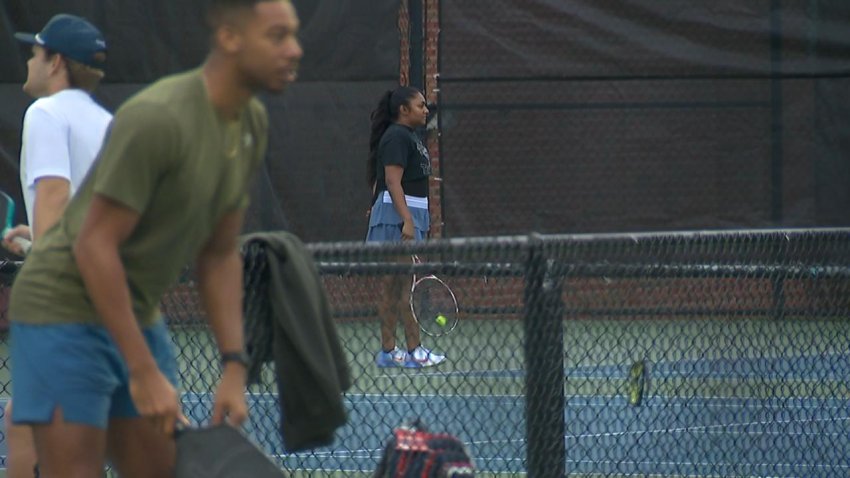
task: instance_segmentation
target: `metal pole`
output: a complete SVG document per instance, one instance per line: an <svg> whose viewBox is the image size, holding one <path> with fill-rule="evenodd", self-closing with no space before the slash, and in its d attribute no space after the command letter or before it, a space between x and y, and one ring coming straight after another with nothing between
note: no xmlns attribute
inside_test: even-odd
<svg viewBox="0 0 850 478"><path fill-rule="evenodd" d="M409 80L410 86L423 90L425 86L424 81L424 62L423 31L424 27L423 14L423 0L408 0L409 38Z"/></svg>
<svg viewBox="0 0 850 478"><path fill-rule="evenodd" d="M564 306L561 299L561 278L553 274L553 261L547 259L542 242L537 240L530 243L525 292L524 345L526 371L526 431L528 476L537 478L565 476L566 470L564 368L564 354L563 321Z"/></svg>

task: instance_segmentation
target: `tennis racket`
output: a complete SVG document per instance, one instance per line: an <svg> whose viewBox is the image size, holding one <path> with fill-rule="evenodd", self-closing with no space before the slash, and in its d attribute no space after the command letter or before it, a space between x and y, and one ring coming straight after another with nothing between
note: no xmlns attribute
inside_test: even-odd
<svg viewBox="0 0 850 478"><path fill-rule="evenodd" d="M270 458L239 430L229 425L220 425L211 427L178 429L175 434L177 452L175 478L233 478L237 477L266 478L282 478L286 476Z"/></svg>
<svg viewBox="0 0 850 478"><path fill-rule="evenodd" d="M455 295L447 284L433 274L417 277L414 272L410 294L410 308L413 316L423 332L430 336L442 336L454 330L458 323L458 305ZM422 263L417 255L412 256L414 264Z"/></svg>
<svg viewBox="0 0 850 478"><path fill-rule="evenodd" d="M0 191L0 213L5 219L5 223L0 236L0 240L5 237L9 230L14 227L15 211L15 202L9 195L2 191ZM12 241L21 247L25 255L30 249L32 244L31 241L21 237L15 237Z"/></svg>

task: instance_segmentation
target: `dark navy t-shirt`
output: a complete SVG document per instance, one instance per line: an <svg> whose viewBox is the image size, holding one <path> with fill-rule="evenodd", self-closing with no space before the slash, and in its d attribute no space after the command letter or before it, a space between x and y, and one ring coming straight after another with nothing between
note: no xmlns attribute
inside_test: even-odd
<svg viewBox="0 0 850 478"><path fill-rule="evenodd" d="M397 123L392 123L380 139L377 154L377 181L376 194L386 190L385 174L384 167L388 165L395 165L403 167L402 186L405 194L417 197L428 197L428 178L431 173L430 158L427 149L418 138L413 129Z"/></svg>

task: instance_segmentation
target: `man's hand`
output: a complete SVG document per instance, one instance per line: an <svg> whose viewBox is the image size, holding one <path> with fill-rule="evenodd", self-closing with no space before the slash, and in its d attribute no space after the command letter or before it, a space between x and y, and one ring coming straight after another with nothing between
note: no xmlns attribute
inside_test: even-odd
<svg viewBox="0 0 850 478"><path fill-rule="evenodd" d="M176 421L187 422L181 413L179 400L176 390L158 368L154 367L130 374L129 387L132 400L138 411L144 417L152 419L156 428L169 436L173 434Z"/></svg>
<svg viewBox="0 0 850 478"><path fill-rule="evenodd" d="M245 398L246 378L246 371L244 365L238 363L228 362L225 366L223 371L222 378L216 393L212 421L213 426L222 423L225 419L231 426L239 426L248 418L248 410Z"/></svg>
<svg viewBox="0 0 850 478"><path fill-rule="evenodd" d="M24 241L17 241L14 239L19 238L24 239L27 241L32 241L31 231L29 226L21 224L11 229L9 229L3 238L2 243L4 248L17 255L22 257L25 256L28 251L23 248Z"/></svg>

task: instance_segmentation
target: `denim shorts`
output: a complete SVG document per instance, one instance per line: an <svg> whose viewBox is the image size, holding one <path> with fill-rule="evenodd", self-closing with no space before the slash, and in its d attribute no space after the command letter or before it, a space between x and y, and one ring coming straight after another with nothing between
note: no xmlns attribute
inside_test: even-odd
<svg viewBox="0 0 850 478"><path fill-rule="evenodd" d="M125 361L107 330L101 326L80 324L34 325L11 322L11 376L14 404L12 418L14 424L42 424L51 422L56 408L61 408L65 421L106 429L110 418L130 418L139 416L130 396L128 384L129 377ZM143 329L143 334L158 366L169 381L176 386L177 368L172 342L165 323L161 321Z"/></svg>

